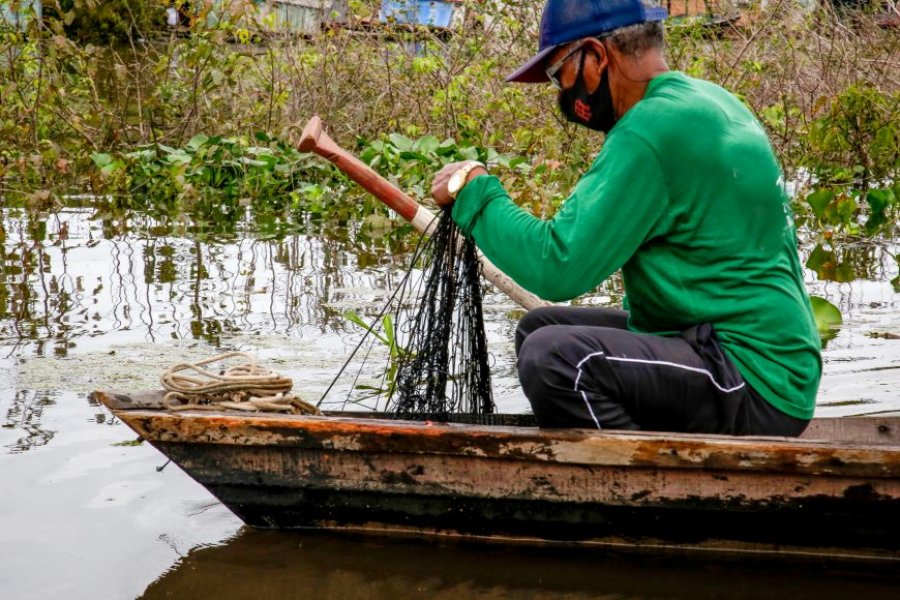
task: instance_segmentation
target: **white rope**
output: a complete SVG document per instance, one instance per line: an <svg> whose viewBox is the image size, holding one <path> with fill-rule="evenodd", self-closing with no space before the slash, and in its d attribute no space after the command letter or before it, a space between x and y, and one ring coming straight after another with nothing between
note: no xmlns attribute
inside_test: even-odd
<svg viewBox="0 0 900 600"><path fill-rule="evenodd" d="M161 384L167 392L162 403L170 410L215 410L228 409L246 411L265 411L288 412L295 414L322 414L316 407L290 392L293 386L292 380L258 364L251 355L241 352L228 352L194 363L178 363L167 369L161 378ZM203 366L228 359L241 358L245 360L218 373L208 370Z"/></svg>

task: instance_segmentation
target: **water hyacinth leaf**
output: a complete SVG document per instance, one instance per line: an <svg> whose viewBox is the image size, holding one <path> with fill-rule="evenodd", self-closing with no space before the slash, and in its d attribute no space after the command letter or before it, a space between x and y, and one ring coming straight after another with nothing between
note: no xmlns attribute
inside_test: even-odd
<svg viewBox="0 0 900 600"><path fill-rule="evenodd" d="M821 219L825 217L825 210L830 203L834 200L835 195L832 190L824 189L819 189L807 196L807 201L816 216Z"/></svg>
<svg viewBox="0 0 900 600"><path fill-rule="evenodd" d="M196 150L206 143L209 139L209 137L203 134L196 134L186 145L186 147L193 150Z"/></svg>
<svg viewBox="0 0 900 600"><path fill-rule="evenodd" d="M372 146L367 147L359 154L360 160L367 164L372 165L380 158L380 149L377 149Z"/></svg>
<svg viewBox="0 0 900 600"><path fill-rule="evenodd" d="M857 213L860 207L853 196L844 196L836 203L835 210L839 221L846 224L851 224L851 220Z"/></svg>
<svg viewBox="0 0 900 600"><path fill-rule="evenodd" d="M106 166L113 161L111 154L95 152L91 154L91 158L94 163L98 168L102 168Z"/></svg>
<svg viewBox="0 0 900 600"><path fill-rule="evenodd" d="M817 328L821 336L825 339L829 339L834 336L843 322L842 316L839 309L828 301L823 298L811 295L810 299Z"/></svg>
<svg viewBox="0 0 900 600"><path fill-rule="evenodd" d="M527 158L523 156L518 156L510 158L506 155L503 156L508 159L508 167L511 169L515 169L523 166L526 170L530 168L530 165Z"/></svg>
<svg viewBox="0 0 900 600"><path fill-rule="evenodd" d="M456 154L458 150L456 142L453 138L448 138L441 142L436 151L440 156L452 156Z"/></svg>
<svg viewBox="0 0 900 600"><path fill-rule="evenodd" d="M848 282L858 278L858 274L854 272L853 266L853 262L844 258L844 260L839 260L837 254L833 249L827 250L820 244L813 249L808 258L806 264L807 268L815 271L819 279L838 282Z"/></svg>
<svg viewBox="0 0 900 600"><path fill-rule="evenodd" d="M870 190L866 196L866 200L869 206L869 217L864 225L865 230L867 234L871 235L875 233L884 225L888 222L888 213L890 208L896 201L893 189L885 188L887 189L880 189Z"/></svg>
<svg viewBox="0 0 900 600"><path fill-rule="evenodd" d="M402 151L400 154L400 158L404 160L412 160L422 162L427 164L432 161L425 155L419 152L413 151Z"/></svg>
<svg viewBox="0 0 900 600"><path fill-rule="evenodd" d="M478 160L479 158L477 148L472 146L468 146L459 149L459 153L464 159L469 160Z"/></svg>
<svg viewBox="0 0 900 600"><path fill-rule="evenodd" d="M833 259L833 254L825 250L821 244L818 244L810 254L806 262L806 267L814 271L820 276L824 266L830 259Z"/></svg>
<svg viewBox="0 0 900 600"><path fill-rule="evenodd" d="M191 163L191 157L183 151L180 150L166 156L166 160L172 164L185 165Z"/></svg>
<svg viewBox="0 0 900 600"><path fill-rule="evenodd" d="M399 151L410 151L413 147L413 143L410 139L405 136L395 133L393 133L388 136L390 141Z"/></svg>
<svg viewBox="0 0 900 600"><path fill-rule="evenodd" d="M429 153L436 152L440 146L439 140L433 136L424 136L415 142L414 146L414 150L425 154Z"/></svg>
<svg viewBox="0 0 900 600"><path fill-rule="evenodd" d="M256 167L266 167L271 166L275 163L270 163L265 160L259 160L250 158L245 156L246 157L242 157L241 162L245 165Z"/></svg>

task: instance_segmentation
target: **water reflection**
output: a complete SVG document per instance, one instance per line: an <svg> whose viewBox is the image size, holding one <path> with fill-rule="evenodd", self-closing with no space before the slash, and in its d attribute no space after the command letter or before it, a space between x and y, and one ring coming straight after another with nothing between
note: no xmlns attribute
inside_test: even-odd
<svg viewBox="0 0 900 600"><path fill-rule="evenodd" d="M135 332L131 337L152 341L162 338L202 340L217 347L225 334L263 332L293 335L309 329L321 332L345 331L346 324L334 304L357 302L363 313L393 285L398 266L404 258L381 250L376 261L374 249L348 242L346 228L338 230L333 238L296 234L281 240L260 240L251 235L221 240L200 241L178 236L177 226L166 226L146 216L95 221L88 210L71 209L43 220L26 213L6 213L2 218L3 236L0 248L0 347L8 355L27 353L64 356L82 340L115 332Z"/></svg>
<svg viewBox="0 0 900 600"><path fill-rule="evenodd" d="M315 346L301 357L307 367L297 371L313 394L323 391L361 332L342 316L350 308L371 322L404 273L414 237L372 235L362 226L305 217L295 222L236 212L222 226L138 211L113 211L99 199L83 199L58 212L40 215L26 210L0 209L0 358L60 360L56 368L72 368L74 360L92 353L117 353L108 362L83 364L85 372L125 373L128 369L121 348L125 344L147 353L146 343L163 346L186 341L198 342L196 353L207 356L225 345L255 351L262 347L245 343L249 335L265 341L269 358L284 359L286 352L301 345ZM900 384L900 343L889 337L870 337L881 332L900 333L900 297L887 282L897 275L896 248L867 244L810 244L804 259L808 289L839 306L846 324L825 350L825 376L820 395L820 415L851 413L862 401L873 410L900 408L895 390ZM485 317L493 359L497 401L504 410L519 411L527 406L517 386L511 340L516 317L512 303L498 292L486 296ZM577 300L581 305L614 305L621 301L621 279L613 278L598 291ZM31 427L39 427L40 412L31 417ZM123 388L137 379L123 378ZM378 366L366 368L375 377Z"/></svg>
<svg viewBox="0 0 900 600"><path fill-rule="evenodd" d="M198 546L230 536L239 525L234 517L173 465L159 474L162 459L150 446L120 446L135 434L86 401L84 392L104 385L133 390L156 385L157 372L176 361L202 359L223 345L257 352L299 383L300 391L322 392L360 334L341 317L346 308L372 319L407 267L410 238L384 238L331 222L307 220L285 228L275 222L264 233L254 218L235 218L218 229L138 212L104 213L87 201L46 216L0 207L0 457L6 484L0 487L0 587L10 597L133 597L168 565L176 564L145 589L144 597L209 598L299 597L305 592L327 598L388 598L416 596L444 598L694 598L698 597L822 599L841 596L891 597L880 581L832 579L824 573L768 572L638 562L469 547L451 549L419 544L365 542L247 531L217 547ZM840 307L846 324L828 345L818 411L821 416L900 408L900 340L868 334L900 331L900 297L887 282L897 275L896 247L822 245L805 257L807 287ZM494 361L495 400L503 411L516 412L528 407L517 385L511 339L516 317L513 303L496 292L486 297L485 321ZM621 281L614 279L595 294L579 299L579 304L614 304L621 300ZM49 567L59 577L35 588Z"/></svg>
<svg viewBox="0 0 900 600"><path fill-rule="evenodd" d="M148 587L141 598L147 600L162 598L322 598L374 600L417 597L441 599L496 598L538 599L563 598L571 600L688 599L704 598L822 600L853 597L894 598L897 579L842 576L820 568L793 568L784 564L777 569L719 564L615 556L553 549L495 548L480 546L441 546L395 540L383 542L246 530L219 546L195 548Z"/></svg>
<svg viewBox="0 0 900 600"><path fill-rule="evenodd" d="M891 273L896 270L896 262L892 254L885 249L883 245L867 242L857 242L838 245L818 243L809 252L805 265L814 272L820 280L840 283L861 280L888 281L891 277Z"/></svg>
<svg viewBox="0 0 900 600"><path fill-rule="evenodd" d="M12 392L12 396L8 405L4 409L3 419L1 427L5 429L16 430L20 437L15 441L5 445L11 453L22 452L48 444L53 438L56 432L45 428L41 423L44 409L57 403L53 393L20 390Z"/></svg>

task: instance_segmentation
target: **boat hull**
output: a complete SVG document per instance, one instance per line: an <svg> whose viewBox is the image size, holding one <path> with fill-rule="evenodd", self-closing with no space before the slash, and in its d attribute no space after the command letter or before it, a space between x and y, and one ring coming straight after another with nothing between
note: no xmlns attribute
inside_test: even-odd
<svg viewBox="0 0 900 600"><path fill-rule="evenodd" d="M305 417L245 415L229 413L174 413L137 407L129 409L113 408L116 414L210 491L246 523L257 528L306 529L600 547L742 557L785 556L846 561L899 561L900 549L900 451L895 440L898 424L891 420L816 425L832 439L737 438L672 434L598 432L583 430L548 431L524 427L418 423L349 417Z"/></svg>

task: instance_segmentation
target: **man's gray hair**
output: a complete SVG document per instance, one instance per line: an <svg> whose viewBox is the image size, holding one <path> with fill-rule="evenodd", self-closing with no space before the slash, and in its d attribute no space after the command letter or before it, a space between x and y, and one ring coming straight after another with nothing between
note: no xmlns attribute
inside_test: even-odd
<svg viewBox="0 0 900 600"><path fill-rule="evenodd" d="M620 52L629 57L638 58L647 50L655 48L663 49L665 47L664 28L662 21L655 21L641 23L620 28L611 32L608 38L613 42ZM644 0L643 4L648 7L657 6L657 4L648 0Z"/></svg>

